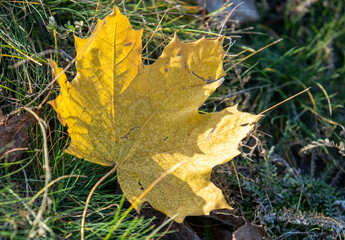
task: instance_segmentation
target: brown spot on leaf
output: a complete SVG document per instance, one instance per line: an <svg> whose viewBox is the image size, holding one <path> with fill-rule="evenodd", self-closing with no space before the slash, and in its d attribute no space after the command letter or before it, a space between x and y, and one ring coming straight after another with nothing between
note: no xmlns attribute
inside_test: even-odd
<svg viewBox="0 0 345 240"><path fill-rule="evenodd" d="M140 180L142 179L139 179L138 183L140 187L141 190L144 190L144 188L141 183Z"/></svg>

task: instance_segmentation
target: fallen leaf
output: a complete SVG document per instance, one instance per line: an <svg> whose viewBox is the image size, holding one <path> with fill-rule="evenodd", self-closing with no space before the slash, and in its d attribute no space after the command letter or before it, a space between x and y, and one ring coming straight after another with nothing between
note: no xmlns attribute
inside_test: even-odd
<svg viewBox="0 0 345 240"><path fill-rule="evenodd" d="M0 161L6 157L8 157L7 162L14 162L21 159L22 153L27 145L29 137L28 134L28 128L35 122L35 118L31 114L27 112L13 117L9 119L5 117L0 108Z"/></svg>
<svg viewBox="0 0 345 240"><path fill-rule="evenodd" d="M264 227L262 226L255 225L250 223L246 223L246 224L233 233L233 240L267 240L270 238L269 237Z"/></svg>
<svg viewBox="0 0 345 240"><path fill-rule="evenodd" d="M240 153L238 149L239 142L251 131L259 116L238 111L236 106L225 109L219 113L199 114L198 109L203 103L221 84L225 75L223 68L223 59L224 55L221 38L213 40L202 39L191 43L183 43L175 36L154 64L150 65L143 65L141 59L141 30L137 31L132 28L127 18L115 7L113 13L98 22L96 28L90 38L84 39L76 38L77 59L76 63L77 75L73 81L69 82L62 69L57 67L56 62L50 61L51 66L61 88L60 95L50 103L54 108L62 124L68 126L68 132L72 140L66 152L89 161L107 166L118 164L118 181L127 199L133 203L154 180L176 165L181 165L156 185L145 197L144 201L150 202L151 206L171 217L178 214L174 221L181 222L187 215L207 215L214 209L230 208L221 191L209 180L213 166L225 163ZM135 207L139 211L141 204Z"/></svg>

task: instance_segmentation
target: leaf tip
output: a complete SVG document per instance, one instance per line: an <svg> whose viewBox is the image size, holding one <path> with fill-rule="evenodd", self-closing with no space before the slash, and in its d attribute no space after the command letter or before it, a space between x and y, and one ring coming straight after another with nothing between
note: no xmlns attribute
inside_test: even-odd
<svg viewBox="0 0 345 240"><path fill-rule="evenodd" d="M112 12L109 16L115 16L119 14L120 13L121 14L120 10L119 9L115 4Z"/></svg>
<svg viewBox="0 0 345 240"><path fill-rule="evenodd" d="M57 64L54 60L50 59L47 59L49 65L53 71L54 72L56 72Z"/></svg>
<svg viewBox="0 0 345 240"><path fill-rule="evenodd" d="M178 36L177 37L177 33L175 32L171 41L171 43L175 42L173 43L179 43L177 44L181 43L181 42Z"/></svg>

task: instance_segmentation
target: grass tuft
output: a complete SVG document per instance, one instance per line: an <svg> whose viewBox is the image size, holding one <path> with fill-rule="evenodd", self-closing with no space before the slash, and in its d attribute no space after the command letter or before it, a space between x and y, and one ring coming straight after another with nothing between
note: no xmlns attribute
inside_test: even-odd
<svg viewBox="0 0 345 240"><path fill-rule="evenodd" d="M224 65L227 75L224 83L200 110L208 112L217 111L237 103L240 109L257 114L310 86L308 94L300 95L266 114L256 134L242 145L243 154L233 162L215 169L214 180L223 190L229 201L234 203L234 214L254 223L264 225L272 239L345 239L345 204L345 167L344 157L345 89L345 2L341 0L319 1L286 1L274 1L268 6L266 1L256 1L262 18L259 23L236 28L232 26L223 29L227 52ZM80 226L87 197L93 187L110 169L81 160L64 153L68 143L66 129L58 122L55 112L45 103L58 95L58 87L47 85L52 81L46 58L58 61L60 66L67 66L75 55L73 34L80 37L89 36L98 18L103 18L112 11L114 0L64 1L0 1L0 107L4 114L17 114L25 108L33 109L42 106L40 117L46 125L47 140L45 141L38 123L29 130L30 139L28 149L20 160L12 161L7 157L0 159L0 238L11 239L43 238L77 239L81 237ZM127 15L135 29L144 28L143 43L143 59L145 64L150 64L157 58L176 32L179 38L185 41L193 41L202 37L215 38L219 36L219 27L211 24L212 13L205 17L194 1L116 1L122 12ZM85 239L147 239L163 235L155 230L151 219L140 218L134 211L126 214L127 204L122 194L116 194L116 176L112 175L99 185L94 193L86 214ZM50 185L45 183L43 144L47 144L51 179ZM206 223L202 230L196 230L206 239L213 239L212 227ZM38 223L34 222L44 199L44 190L47 190L46 205ZM252 53L280 39L285 39L245 59ZM75 75L75 67L68 69L69 76Z"/></svg>

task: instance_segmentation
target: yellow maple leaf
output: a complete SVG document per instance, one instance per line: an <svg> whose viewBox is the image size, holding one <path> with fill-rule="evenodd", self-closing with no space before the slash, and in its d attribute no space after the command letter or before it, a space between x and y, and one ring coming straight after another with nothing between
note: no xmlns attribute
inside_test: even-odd
<svg viewBox="0 0 345 240"><path fill-rule="evenodd" d="M198 109L222 82L224 76L222 39L210 40L203 39L190 43L183 43L175 36L155 63L151 65L142 65L141 56L141 39L142 31L133 30L127 18L115 7L112 14L99 21L91 37L87 39L75 38L77 53L77 75L72 82L68 81L62 69L57 67L56 62L50 62L61 89L60 95L50 103L54 108L62 124L68 126L68 132L72 141L66 152L88 161L108 166L118 164L118 181L127 199L133 203L154 180L178 164L181 165L156 185L145 197L144 201L150 202L151 206L171 217L177 214L176 221L181 223L187 215L208 215L213 209L230 208L221 191L209 180L213 166L225 163L240 153L238 149L239 142L253 129L254 123L258 121L259 116L238 111L236 106L225 109L219 113L199 114ZM140 203L135 209L140 210Z"/></svg>

